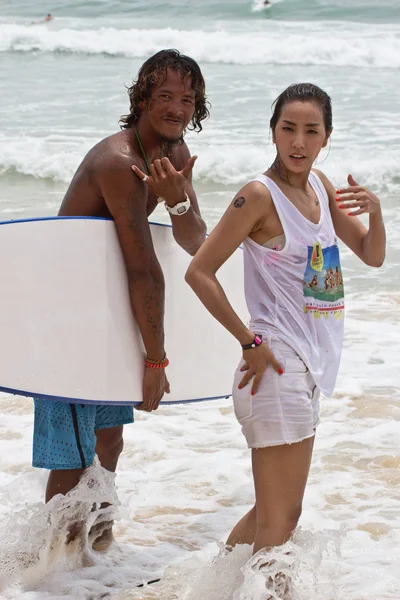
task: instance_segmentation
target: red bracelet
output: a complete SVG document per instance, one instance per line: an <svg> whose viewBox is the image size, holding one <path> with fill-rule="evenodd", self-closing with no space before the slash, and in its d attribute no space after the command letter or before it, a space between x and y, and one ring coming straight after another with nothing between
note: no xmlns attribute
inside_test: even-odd
<svg viewBox="0 0 400 600"><path fill-rule="evenodd" d="M161 361L154 361L146 358L145 361L145 366L149 368L159 369L163 369L167 367L169 365L169 361L167 357L166 357Z"/></svg>

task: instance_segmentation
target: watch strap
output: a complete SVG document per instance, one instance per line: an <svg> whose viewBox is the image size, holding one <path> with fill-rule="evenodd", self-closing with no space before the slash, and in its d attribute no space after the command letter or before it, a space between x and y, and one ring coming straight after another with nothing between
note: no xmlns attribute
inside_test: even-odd
<svg viewBox="0 0 400 600"><path fill-rule="evenodd" d="M191 205L190 200L186 192L185 194L185 200L181 202L180 202L173 206L169 206L165 201L164 203L165 207L168 212L173 215L180 216L184 214L190 209Z"/></svg>
<svg viewBox="0 0 400 600"><path fill-rule="evenodd" d="M252 342L251 343L242 345L242 349L245 350L256 348L262 344L262 336L258 334L255 334L255 336Z"/></svg>

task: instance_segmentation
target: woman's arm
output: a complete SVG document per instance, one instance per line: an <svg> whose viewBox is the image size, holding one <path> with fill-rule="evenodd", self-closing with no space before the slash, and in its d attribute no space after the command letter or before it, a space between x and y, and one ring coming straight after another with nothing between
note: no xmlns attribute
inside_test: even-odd
<svg viewBox="0 0 400 600"><path fill-rule="evenodd" d="M329 199L330 210L335 230L339 238L366 264L370 266L379 267L383 264L385 257L386 237L380 202L377 196L367 189L359 185L350 174L348 178L349 187L341 189L336 191L332 184L322 172L315 170L325 186ZM365 213L369 213L369 229L367 230L357 216ZM350 214L349 209L358 209Z"/></svg>
<svg viewBox="0 0 400 600"><path fill-rule="evenodd" d="M268 192L262 184L253 182L248 184L237 194L218 224L201 247L193 259L187 271L185 279L211 314L243 345L253 342L254 334L245 325L234 311L222 287L216 277L216 273L250 233L258 230L267 213L268 205L272 202ZM252 394L256 391L263 372L269 361L278 372L283 372L281 367L265 343L256 348L244 351L243 355L249 368L240 385L242 387L247 384L250 379L255 376L252 388ZM243 285L242 280L238 280L238 285Z"/></svg>

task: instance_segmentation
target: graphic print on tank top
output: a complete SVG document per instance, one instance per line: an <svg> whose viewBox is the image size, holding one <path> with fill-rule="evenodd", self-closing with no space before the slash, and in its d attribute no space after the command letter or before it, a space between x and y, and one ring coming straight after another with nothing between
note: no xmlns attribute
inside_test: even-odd
<svg viewBox="0 0 400 600"><path fill-rule="evenodd" d="M304 297L304 313L310 313L311 311L315 318L323 317L327 319L331 315L337 319L343 318L344 310L344 288L338 248L336 244L323 249L319 242L315 242L313 246L308 246L308 252L307 265L304 277L303 287Z"/></svg>

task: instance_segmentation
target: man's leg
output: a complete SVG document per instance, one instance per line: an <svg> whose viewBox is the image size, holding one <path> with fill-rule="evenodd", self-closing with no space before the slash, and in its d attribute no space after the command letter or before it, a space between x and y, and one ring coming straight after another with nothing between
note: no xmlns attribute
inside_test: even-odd
<svg viewBox="0 0 400 600"><path fill-rule="evenodd" d="M46 490L45 501L48 502L57 494L61 494L65 495L75 487L76 487L84 470L85 469L58 470L52 470L49 475Z"/></svg>
<svg viewBox="0 0 400 600"><path fill-rule="evenodd" d="M116 471L118 460L123 448L123 425L120 426L96 430L96 436L97 440L96 447L96 453L100 461L102 467L109 471L114 472ZM94 550L99 551L103 551L107 550L114 540L112 530L114 521L100 514L91 528L89 534L89 540ZM99 510L108 508L111 504L103 502Z"/></svg>
<svg viewBox="0 0 400 600"><path fill-rule="evenodd" d="M50 470L45 496L46 502L58 494L65 495L77 485L84 470L92 464L94 459L96 442L95 429L96 406L64 403L51 400L34 399L35 408L33 450L33 466ZM69 543L74 540L83 527L81 522L70 523L66 542Z"/></svg>
<svg viewBox="0 0 400 600"><path fill-rule="evenodd" d="M95 433L96 435L96 446L95 450L102 467L111 472L115 473L119 457L123 449L123 425L113 427L100 429L96 429Z"/></svg>
<svg viewBox="0 0 400 600"><path fill-rule="evenodd" d="M35 399L35 410L33 452L33 466L51 470L46 491L46 503L57 494L66 494L77 485L84 470L92 465L96 451L103 467L114 472L123 445L122 438L123 424L133 422L133 408L107 405L91 405L71 404L47 400ZM67 543L73 541L82 528L82 523L71 523Z"/></svg>
<svg viewBox="0 0 400 600"><path fill-rule="evenodd" d="M133 423L133 408L126 406L117 406L108 405L104 406L99 406L96 415L96 453L100 461L102 467L111 472L115 472L117 466L118 460L123 448L123 424ZM97 551L104 551L109 547L113 540L112 528L113 522L110 518L106 516L106 511L103 519L101 513L93 525L89 533L89 539L92 544L92 548ZM105 509L110 505L104 502L99 509Z"/></svg>
<svg viewBox="0 0 400 600"><path fill-rule="evenodd" d="M96 430L96 444L95 451L100 461L102 467L111 472L115 472L119 456L123 448L123 425L119 426ZM78 485L81 476L85 469L60 470L54 470L50 472L46 492L46 503L57 494L66 494ZM103 521L100 515L89 532L89 536L92 541L92 548L98 551L104 551L110 546L113 540L112 530L113 520ZM69 529L69 534L67 538L67 544L76 539L82 528L83 522L76 522ZM109 503L102 503L99 509L104 509L108 507Z"/></svg>

